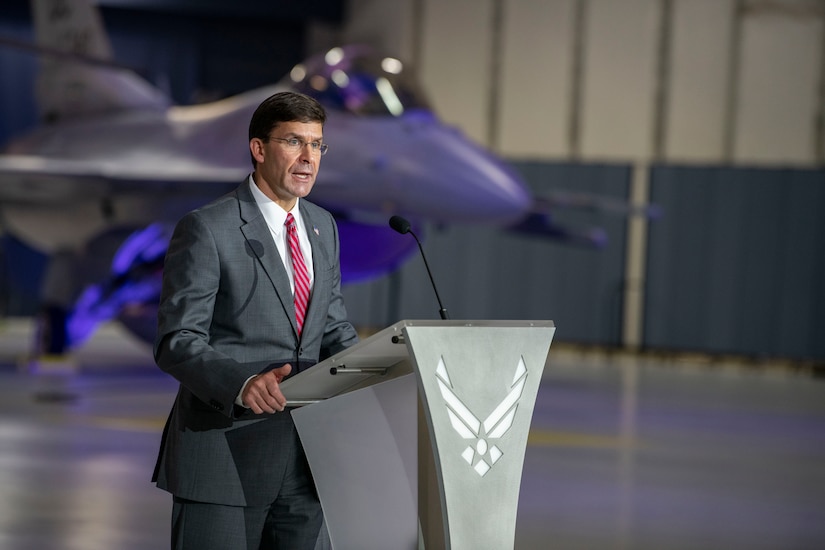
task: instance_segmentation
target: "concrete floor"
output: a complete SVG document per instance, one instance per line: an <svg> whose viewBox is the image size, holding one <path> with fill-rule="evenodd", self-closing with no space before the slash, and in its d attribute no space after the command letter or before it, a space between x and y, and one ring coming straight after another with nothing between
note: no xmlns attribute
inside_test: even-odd
<svg viewBox="0 0 825 550"><path fill-rule="evenodd" d="M709 365L628 357L611 358L554 346L538 397L524 468L515 547L519 549L728 549L825 550L825 380L799 372L765 367L758 369L721 364ZM177 385L153 366L148 347L113 325L106 326L76 356L75 372L56 363L37 373L19 367L30 340L30 327L25 320L0 323L0 548L12 550L140 550L168 548L170 498L149 482L162 427Z"/></svg>

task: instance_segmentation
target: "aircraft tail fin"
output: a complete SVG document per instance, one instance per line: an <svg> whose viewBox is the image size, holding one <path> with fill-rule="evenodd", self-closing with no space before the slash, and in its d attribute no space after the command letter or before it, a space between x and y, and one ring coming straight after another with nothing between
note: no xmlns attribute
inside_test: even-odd
<svg viewBox="0 0 825 550"><path fill-rule="evenodd" d="M67 55L42 55L37 87L37 96L41 117L46 121L112 111L139 109L161 110L169 106L169 100L162 92L131 71L122 68L104 67L93 62L111 61L113 57L112 49L98 9L87 0L31 0L37 44L45 52L60 52Z"/></svg>

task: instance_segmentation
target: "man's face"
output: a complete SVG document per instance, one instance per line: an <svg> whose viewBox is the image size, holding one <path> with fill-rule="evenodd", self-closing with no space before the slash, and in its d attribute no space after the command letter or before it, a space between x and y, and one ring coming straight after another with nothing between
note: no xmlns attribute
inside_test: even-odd
<svg viewBox="0 0 825 550"><path fill-rule="evenodd" d="M323 125L319 122L282 122L275 126L270 132L268 141L264 142L257 138L250 139L250 150L257 163L254 179L261 191L287 211L291 210L297 198L307 196L313 187L320 164L321 155L320 151L314 151L310 144L314 142L321 143L323 139ZM284 140L297 139L303 144L299 149L293 151Z"/></svg>

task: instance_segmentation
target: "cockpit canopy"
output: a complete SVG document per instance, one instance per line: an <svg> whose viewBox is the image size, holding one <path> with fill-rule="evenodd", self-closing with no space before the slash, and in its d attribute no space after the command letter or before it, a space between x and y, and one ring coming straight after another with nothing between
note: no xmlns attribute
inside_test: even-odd
<svg viewBox="0 0 825 550"><path fill-rule="evenodd" d="M430 106L411 71L399 59L376 55L370 47L358 45L331 48L325 53L314 56L305 62L295 66L286 78L293 88L316 99L329 109L336 109L359 115L401 116L414 111L431 111Z"/></svg>

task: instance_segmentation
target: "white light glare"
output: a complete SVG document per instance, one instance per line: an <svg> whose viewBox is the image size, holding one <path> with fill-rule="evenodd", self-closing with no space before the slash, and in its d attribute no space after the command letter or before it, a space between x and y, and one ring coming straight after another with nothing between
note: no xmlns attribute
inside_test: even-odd
<svg viewBox="0 0 825 550"><path fill-rule="evenodd" d="M403 113L404 109L402 104L389 81L385 78L381 77L376 80L376 88L390 113L395 116L399 116Z"/></svg>
<svg viewBox="0 0 825 550"><path fill-rule="evenodd" d="M349 80L348 76L344 70L337 69L332 72L331 77L332 80L338 87L343 88L349 84Z"/></svg>
<svg viewBox="0 0 825 550"><path fill-rule="evenodd" d="M295 82L301 82L306 76L306 69L302 64L298 64L291 70L290 75L291 79Z"/></svg>
<svg viewBox="0 0 825 550"><path fill-rule="evenodd" d="M331 49L326 53L325 57L325 61L328 65L332 66L336 65L343 59L344 55L342 48L336 47Z"/></svg>
<svg viewBox="0 0 825 550"><path fill-rule="evenodd" d="M403 65L401 61L397 59L389 57L385 57L381 62L381 66L384 71L391 74L398 74L403 70Z"/></svg>

